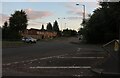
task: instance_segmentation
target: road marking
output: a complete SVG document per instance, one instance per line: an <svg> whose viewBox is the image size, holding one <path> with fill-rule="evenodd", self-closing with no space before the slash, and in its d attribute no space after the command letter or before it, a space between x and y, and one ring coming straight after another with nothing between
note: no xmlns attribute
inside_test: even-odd
<svg viewBox="0 0 120 78"><path fill-rule="evenodd" d="M52 56L49 57L39 58L39 60L51 59L52 58L57 58L68 55L69 54L64 54L64 55Z"/></svg>
<svg viewBox="0 0 120 78"><path fill-rule="evenodd" d="M82 69L80 68L85 69L90 69L92 67L90 66L66 66L56 67L58 66L54 67L45 67L37 66L35 67L30 67L28 68L35 69Z"/></svg>
<svg viewBox="0 0 120 78"><path fill-rule="evenodd" d="M105 57L63 57L70 54L65 54L63 55L52 56L41 58L30 60L23 61L19 62L15 62L4 64L2 64L3 66L8 65L8 66L12 64L16 64L21 63L30 62L30 63L34 61L41 60L45 60L53 58L61 58L65 59L65 58L78 59L103 59ZM78 51L82 50L80 49L82 48L78 48ZM81 52L80 54L82 54ZM83 54L84 54L84 53L83 52Z"/></svg>
<svg viewBox="0 0 120 78"><path fill-rule="evenodd" d="M77 51L80 51L81 49L82 48L78 48Z"/></svg>
<svg viewBox="0 0 120 78"><path fill-rule="evenodd" d="M39 60L44 60L53 58L57 59L55 58L62 59L103 59L105 57L61 57L69 54L65 54L65 55L54 56L42 58L30 60L23 61L19 62L15 62L4 64L3 65L3 66L8 65L8 66L12 64L16 64L20 63L31 62L29 63Z"/></svg>
<svg viewBox="0 0 120 78"><path fill-rule="evenodd" d="M11 65L13 63L9 63L5 64L1 64L4 66L5 65Z"/></svg>
<svg viewBox="0 0 120 78"><path fill-rule="evenodd" d="M80 76L78 73L78 75L74 75L72 76L78 77L82 77L83 76L81 72Z"/></svg>
<svg viewBox="0 0 120 78"><path fill-rule="evenodd" d="M14 64L18 64L20 62L14 62Z"/></svg>
<svg viewBox="0 0 120 78"><path fill-rule="evenodd" d="M103 52L82 52L80 53L75 53L78 54L106 54Z"/></svg>
<svg viewBox="0 0 120 78"><path fill-rule="evenodd" d="M66 54L62 55L52 56L41 58L31 60L27 60L18 62L14 62L5 64L2 64L3 66L8 65L8 66L12 64L15 64L28 62L33 62L39 60L44 60L53 58L57 58L68 55L69 54Z"/></svg>
<svg viewBox="0 0 120 78"><path fill-rule="evenodd" d="M61 59L61 58L64 59L103 59L105 57L57 57Z"/></svg>

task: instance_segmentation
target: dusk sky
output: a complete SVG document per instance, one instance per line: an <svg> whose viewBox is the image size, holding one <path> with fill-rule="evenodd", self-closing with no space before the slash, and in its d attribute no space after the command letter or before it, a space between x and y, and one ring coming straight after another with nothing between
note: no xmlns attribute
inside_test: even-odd
<svg viewBox="0 0 120 78"><path fill-rule="evenodd" d="M1 8L0 15L1 17L2 15L2 21L0 21L0 26L2 26L4 22L4 21L8 21L9 18L11 14L13 14L15 10L21 10L21 9L25 11L27 13L28 17L28 28L27 26L28 30L30 28L34 28L41 29L43 23L46 29L46 24L50 22L53 24L54 21L57 20L59 25L60 30L62 27L62 29L66 28L78 30L80 27L81 22L83 18L82 16L83 12L83 6L81 5L85 5L86 11L86 19L88 14L92 14L95 9L99 7L98 2L94 0L93 1L88 0L85 2L79 1L81 0L77 1L69 0L70 1L66 0L63 0L63 3L62 0L60 1L62 2L51 0L51 2L48 0L43 0L45 1L41 0L40 1L38 0L23 0L19 1L11 0L12 1L8 0L2 0L2 3L1 2L0 4L2 4L2 10ZM76 3L77 3L81 4L77 6ZM61 19L58 19L59 18Z"/></svg>

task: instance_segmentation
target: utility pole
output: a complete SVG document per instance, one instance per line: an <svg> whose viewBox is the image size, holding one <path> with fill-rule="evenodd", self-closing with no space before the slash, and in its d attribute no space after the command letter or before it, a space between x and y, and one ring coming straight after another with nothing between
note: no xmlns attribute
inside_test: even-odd
<svg viewBox="0 0 120 78"><path fill-rule="evenodd" d="M83 23L85 23L85 5L81 5L83 6ZM77 6L81 4L77 3L76 6L77 4Z"/></svg>
<svg viewBox="0 0 120 78"><path fill-rule="evenodd" d="M61 28L61 32L62 30L62 20L61 23L61 27L60 25ZM60 20L60 18L57 19Z"/></svg>
<svg viewBox="0 0 120 78"><path fill-rule="evenodd" d="M83 22L85 22L85 5L83 5Z"/></svg>
<svg viewBox="0 0 120 78"><path fill-rule="evenodd" d="M61 19L61 32L63 29L62 24L62 20L67 18L59 18L57 19Z"/></svg>

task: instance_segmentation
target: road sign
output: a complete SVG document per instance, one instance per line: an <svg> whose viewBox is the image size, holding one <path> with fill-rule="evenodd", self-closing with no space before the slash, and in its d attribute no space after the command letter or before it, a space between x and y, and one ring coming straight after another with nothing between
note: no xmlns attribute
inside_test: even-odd
<svg viewBox="0 0 120 78"><path fill-rule="evenodd" d="M114 51L118 51L119 49L119 40L116 40L115 42Z"/></svg>

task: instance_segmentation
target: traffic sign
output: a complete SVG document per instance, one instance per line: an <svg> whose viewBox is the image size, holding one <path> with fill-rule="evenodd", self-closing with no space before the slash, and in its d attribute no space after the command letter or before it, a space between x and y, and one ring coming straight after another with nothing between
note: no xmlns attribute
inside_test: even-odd
<svg viewBox="0 0 120 78"><path fill-rule="evenodd" d="M119 49L119 40L116 40L115 42L114 51L118 51Z"/></svg>

